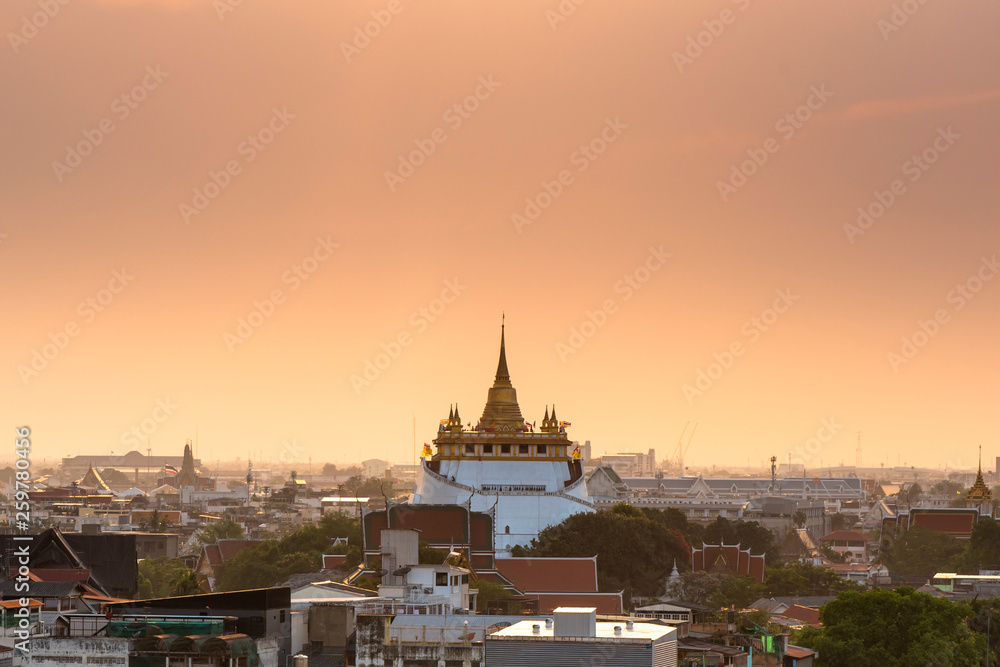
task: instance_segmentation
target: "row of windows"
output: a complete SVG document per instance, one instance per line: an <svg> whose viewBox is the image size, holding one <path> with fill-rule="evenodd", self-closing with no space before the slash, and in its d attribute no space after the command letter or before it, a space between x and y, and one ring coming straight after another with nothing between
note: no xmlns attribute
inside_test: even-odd
<svg viewBox="0 0 1000 667"><path fill-rule="evenodd" d="M508 444L498 445L500 455L511 455L513 445ZM468 455L475 455L476 451L476 444L464 444L464 453ZM523 444L517 446L519 455L529 455L531 445ZM534 446L536 454L542 456L547 454L547 445L540 444ZM494 454L494 444L482 444L483 454Z"/></svg>
<svg viewBox="0 0 1000 667"><path fill-rule="evenodd" d="M435 578L435 585L440 587L449 585L449 574L446 572L437 572ZM470 575L464 574L462 575L457 575L451 576L451 585L454 586L461 584L468 584Z"/></svg>
<svg viewBox="0 0 1000 667"><path fill-rule="evenodd" d="M545 485L505 485L482 485L481 490L485 492L546 492Z"/></svg>

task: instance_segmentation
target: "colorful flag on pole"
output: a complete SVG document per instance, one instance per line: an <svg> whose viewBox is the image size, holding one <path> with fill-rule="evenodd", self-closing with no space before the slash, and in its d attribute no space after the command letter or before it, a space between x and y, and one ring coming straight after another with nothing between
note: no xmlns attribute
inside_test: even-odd
<svg viewBox="0 0 1000 667"><path fill-rule="evenodd" d="M422 454L422 457L429 457L433 456L432 449L430 445L426 443L424 443Z"/></svg>
<svg viewBox="0 0 1000 667"><path fill-rule="evenodd" d="M560 426L563 427L567 427L571 426L571 423L567 421L560 421Z"/></svg>
<svg viewBox="0 0 1000 667"><path fill-rule="evenodd" d="M165 464L164 469L167 474L176 475L178 474L178 472L176 468L175 468L171 465Z"/></svg>

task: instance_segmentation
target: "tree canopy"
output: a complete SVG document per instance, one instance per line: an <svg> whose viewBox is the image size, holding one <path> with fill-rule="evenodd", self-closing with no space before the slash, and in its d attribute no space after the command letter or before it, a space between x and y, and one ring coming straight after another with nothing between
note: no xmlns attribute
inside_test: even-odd
<svg viewBox="0 0 1000 667"><path fill-rule="evenodd" d="M882 549L887 565L892 571L906 575L933 576L936 572L950 571L952 560L964 551L962 545L952 536L944 532L929 530L921 526L916 526L898 534L887 549Z"/></svg>
<svg viewBox="0 0 1000 667"><path fill-rule="evenodd" d="M524 552L531 556L586 557L597 555L598 578L601 590L606 592L626 589L636 595L651 596L659 594L675 560L681 564L688 564L690 557L687 542L682 531L668 526L677 517L665 517L641 510L620 502L609 510L571 515L561 523L544 529Z"/></svg>
<svg viewBox="0 0 1000 667"><path fill-rule="evenodd" d="M199 585L195 572L186 566L182 560L165 557L159 558L147 558L139 561L138 566L139 597L143 599L160 598L199 593L203 592Z"/></svg>
<svg viewBox="0 0 1000 667"><path fill-rule="evenodd" d="M228 519L211 524L202 529L197 539L202 544L214 544L220 539L239 539L244 537L244 531L242 526L234 521Z"/></svg>
<svg viewBox="0 0 1000 667"><path fill-rule="evenodd" d="M831 531L837 531L844 530L848 525L848 517L842 513L838 512L831 515L830 520L830 525Z"/></svg>
<svg viewBox="0 0 1000 667"><path fill-rule="evenodd" d="M954 571L966 574L977 574L981 569L1000 570L1000 525L991 517L980 517L973 528L970 538L961 554L953 559Z"/></svg>
<svg viewBox="0 0 1000 667"><path fill-rule="evenodd" d="M267 540L259 544L246 547L221 566L214 588L220 591L241 590L273 586L286 580L293 574L319 571L322 554L343 550L348 554L349 566L356 565L360 560L361 531L360 520L342 513L331 513L323 516L318 523L306 526L279 540ZM337 537L347 537L349 546L345 549L331 547L331 540Z"/></svg>
<svg viewBox="0 0 1000 667"><path fill-rule="evenodd" d="M803 563L796 563L785 567L766 567L764 584L748 576L739 576L726 572L686 572L681 574L680 581L666 590L669 597L712 607L717 609L733 605L742 609L761 597L788 596L821 596L832 595L845 590L859 590L860 586L841 577L833 571Z"/></svg>
<svg viewBox="0 0 1000 667"><path fill-rule="evenodd" d="M140 521L140 527L151 532L161 533L166 532L172 527L172 523L160 513L158 509L154 509L147 519Z"/></svg>
<svg viewBox="0 0 1000 667"><path fill-rule="evenodd" d="M680 570L690 570L691 545L740 543L754 554L764 553L768 564L777 566L781 564L780 548L771 532L754 521L730 521L721 516L707 527L688 521L686 515L675 507L666 509L638 508L620 502L610 509L599 512L573 515L560 524L546 528L527 548L511 551L513 555L536 556L588 557L596 554L599 582L602 592L625 590L627 594L641 596L663 596L667 576L676 562ZM726 580L699 582L698 587L712 589L705 592L693 592L698 598L707 600L712 591L722 590L716 599L726 596L729 590L743 586Z"/></svg>
<svg viewBox="0 0 1000 667"><path fill-rule="evenodd" d="M974 667L980 665L986 646L986 638L970 629L964 620L973 614L969 605L936 598L906 587L894 590L876 589L868 592L846 591L820 609L821 628L806 628L793 638L795 642L820 652L820 665L850 665L858 667L907 667L911 665L936 665L952 667Z"/></svg>

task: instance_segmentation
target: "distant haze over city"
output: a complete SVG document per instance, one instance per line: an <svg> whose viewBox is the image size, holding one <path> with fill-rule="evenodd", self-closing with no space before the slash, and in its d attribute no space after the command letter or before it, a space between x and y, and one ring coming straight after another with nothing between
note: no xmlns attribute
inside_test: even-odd
<svg viewBox="0 0 1000 667"><path fill-rule="evenodd" d="M306 465L380 458L410 464L457 403L463 423L476 424L494 378L504 314L508 368L525 419L539 422L554 403L571 440L591 441L594 454L656 450L659 460L671 454L685 425L699 424L684 462L690 467L764 467L772 455L814 469L855 462L860 431L863 465L975 468L980 444L986 471L996 467L1000 322L1000 145L999 4L929 2L902 16L889 1L667 3L643 0L627 3L402 1L386 19L387 2L225 2L226 10L195 0L75 0L33 30L25 25L40 5L20 0L0 4L7 50L1 58L0 279L4 284L0 405L10 426L31 426L33 458L136 451L178 456L190 438L203 462L252 458Z"/></svg>

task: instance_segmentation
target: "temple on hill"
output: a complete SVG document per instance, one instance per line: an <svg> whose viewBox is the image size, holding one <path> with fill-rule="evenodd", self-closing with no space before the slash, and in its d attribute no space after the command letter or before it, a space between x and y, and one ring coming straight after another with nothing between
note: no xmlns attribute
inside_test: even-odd
<svg viewBox="0 0 1000 667"><path fill-rule="evenodd" d="M483 413L474 427L471 422L464 426L457 405L451 408L447 419L442 421L434 442L435 451L426 446L412 499L413 505L464 505L471 511L491 514L493 518L494 542L497 557L507 556L514 545L527 545L544 528L561 522L572 514L591 511L582 464L566 433L567 422L559 421L554 404L551 411L546 407L540 430L523 418L510 377L505 352L505 334L502 326L498 367Z"/></svg>

